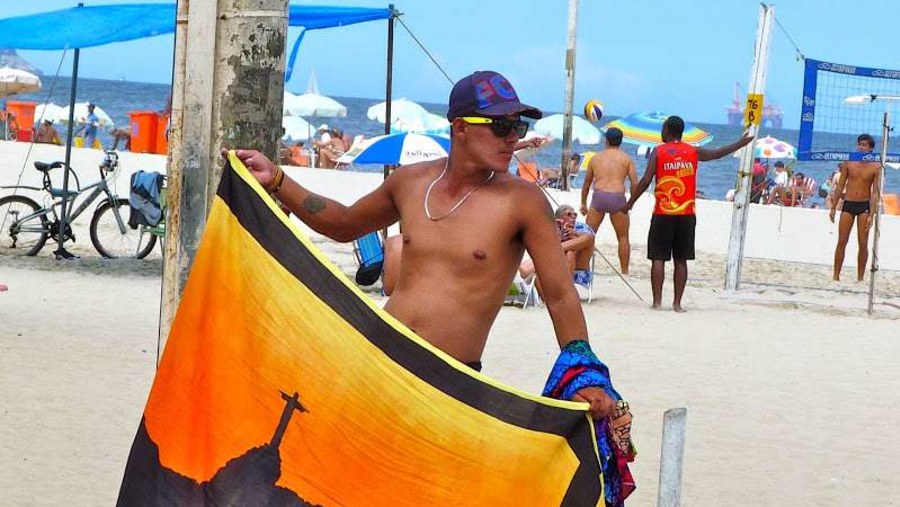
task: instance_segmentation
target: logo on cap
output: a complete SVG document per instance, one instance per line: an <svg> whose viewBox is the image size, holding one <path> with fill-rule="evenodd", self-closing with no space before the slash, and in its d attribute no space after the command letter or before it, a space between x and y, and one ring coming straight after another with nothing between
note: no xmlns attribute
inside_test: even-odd
<svg viewBox="0 0 900 507"><path fill-rule="evenodd" d="M488 79L479 79L474 84L478 109L484 109L495 104L511 100L517 100L517 96L511 84L502 75L494 74Z"/></svg>

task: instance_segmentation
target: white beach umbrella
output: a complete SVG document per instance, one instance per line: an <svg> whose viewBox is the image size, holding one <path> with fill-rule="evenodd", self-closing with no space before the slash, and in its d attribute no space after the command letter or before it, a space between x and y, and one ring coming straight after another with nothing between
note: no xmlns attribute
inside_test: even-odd
<svg viewBox="0 0 900 507"><path fill-rule="evenodd" d="M45 120L49 120L54 123L59 122L60 120L63 107L57 105L52 103L45 104L39 104L35 107L34 120L35 126Z"/></svg>
<svg viewBox="0 0 900 507"><path fill-rule="evenodd" d="M315 130L307 121L302 118L294 116L284 116L282 120L282 125L285 131L282 140L286 142L293 143L300 141L307 141Z"/></svg>
<svg viewBox="0 0 900 507"><path fill-rule="evenodd" d="M27 71L6 67L0 68L0 97L11 95L18 93L26 93L35 91L41 89L41 82L39 77Z"/></svg>
<svg viewBox="0 0 900 507"><path fill-rule="evenodd" d="M600 140L600 130L583 118L573 115L572 120L572 140L584 144L597 144ZM536 121L533 125L533 130L539 134L561 139L563 136L563 126L564 114L555 114Z"/></svg>
<svg viewBox="0 0 900 507"><path fill-rule="evenodd" d="M293 116L308 117L312 116L327 117L347 117L347 111L346 106L331 98L320 94L319 91L314 71L312 71L309 78L306 92L300 95L293 94L285 90L284 98L283 113L284 116Z"/></svg>
<svg viewBox="0 0 900 507"><path fill-rule="evenodd" d="M423 106L404 98L395 100L391 100L391 116L390 123L393 124L401 120L408 122L428 123L431 114ZM370 107L367 111L367 117L371 120L381 123L385 123L386 113L386 102L380 102Z"/></svg>
<svg viewBox="0 0 900 507"><path fill-rule="evenodd" d="M74 114L74 122L77 124L85 124L88 113L88 102L75 103ZM94 113L98 118L100 127L106 130L110 130L114 128L114 123L108 114L103 111L99 106L95 106ZM62 108L60 115L60 122L67 123L69 115L69 105Z"/></svg>
<svg viewBox="0 0 900 507"><path fill-rule="evenodd" d="M306 117L310 116L329 117L347 117L347 108L332 98L315 93L308 92L301 95L295 95L286 91L284 98L283 114L286 116L301 116Z"/></svg>
<svg viewBox="0 0 900 507"><path fill-rule="evenodd" d="M423 115L419 115L408 117L401 117L391 125L391 133L406 132L439 135L448 135L450 130L450 122L442 116L425 111L427 112Z"/></svg>

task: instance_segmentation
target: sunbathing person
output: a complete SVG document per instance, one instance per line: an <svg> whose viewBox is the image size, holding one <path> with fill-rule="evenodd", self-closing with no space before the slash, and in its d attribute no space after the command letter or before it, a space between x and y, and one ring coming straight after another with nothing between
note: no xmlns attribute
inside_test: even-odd
<svg viewBox="0 0 900 507"><path fill-rule="evenodd" d="M343 132L339 129L332 129L327 142L319 146L320 167L325 168L335 168L340 157L347 151L348 147L343 138Z"/></svg>
<svg viewBox="0 0 900 507"><path fill-rule="evenodd" d="M589 289L593 276L590 263L594 247L595 233L586 223L576 221L577 214L572 206L562 204L555 212L556 221L562 248L565 254L567 264L576 288L579 292L579 296L584 299L583 291ZM535 272L535 266L531 259L527 259L520 265L519 274L525 279L530 278ZM536 285L539 295L543 296L541 292L540 281Z"/></svg>
<svg viewBox="0 0 900 507"><path fill-rule="evenodd" d="M37 143L62 145L62 142L58 132L53 126L53 120L45 119L35 133L34 142Z"/></svg>

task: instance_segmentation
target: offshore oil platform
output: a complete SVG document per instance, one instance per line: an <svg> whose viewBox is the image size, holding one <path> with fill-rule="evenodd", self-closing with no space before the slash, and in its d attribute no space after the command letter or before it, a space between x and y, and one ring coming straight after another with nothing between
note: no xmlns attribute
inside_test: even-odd
<svg viewBox="0 0 900 507"><path fill-rule="evenodd" d="M744 102L742 96L740 82L736 82L734 87L733 100L731 105L726 108L728 125L738 126L743 123L744 109ZM764 102L762 120L763 124L778 129L782 128L783 120L783 109L777 104L769 102Z"/></svg>

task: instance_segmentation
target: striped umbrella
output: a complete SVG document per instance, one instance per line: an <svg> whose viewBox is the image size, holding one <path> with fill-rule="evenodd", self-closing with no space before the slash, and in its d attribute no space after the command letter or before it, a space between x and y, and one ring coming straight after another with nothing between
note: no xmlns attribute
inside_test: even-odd
<svg viewBox="0 0 900 507"><path fill-rule="evenodd" d="M662 143L661 130L663 123L670 115L658 112L635 114L609 122L600 129L605 133L609 128L616 127L623 131L623 142L644 146L652 146ZM715 136L686 122L682 137L682 141L695 146L702 146L712 141Z"/></svg>
<svg viewBox="0 0 900 507"><path fill-rule="evenodd" d="M373 137L359 146L357 150L351 149L337 160L341 163L391 165L406 165L424 161L447 157L450 149L450 137L413 133L400 133Z"/></svg>

